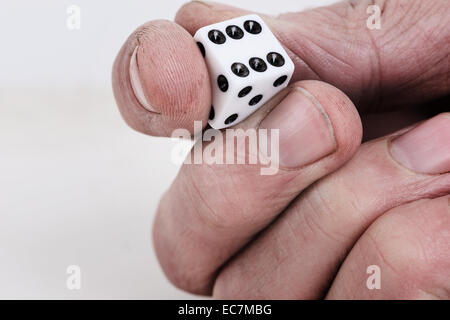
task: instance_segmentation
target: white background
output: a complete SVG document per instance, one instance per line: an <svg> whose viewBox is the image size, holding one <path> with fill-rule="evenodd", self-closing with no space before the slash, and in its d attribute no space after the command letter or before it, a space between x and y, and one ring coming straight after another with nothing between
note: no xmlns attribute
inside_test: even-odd
<svg viewBox="0 0 450 320"><path fill-rule="evenodd" d="M148 299L196 298L173 287L165 278L156 260L150 238L150 231L154 212L160 197L175 177L178 167L170 161L170 152L175 143L162 138L152 138L134 132L124 124L115 106L110 83L111 66L115 55L126 38L137 26L151 19L173 19L177 9L184 1L127 0L123 1L92 0L78 1L45 0L34 1L2 1L0 8L0 224L0 298L55 298ZM286 11L296 11L333 2L333 0L234 0L227 3L262 12L275 14ZM66 288L66 267L73 264L81 266L82 276L81 291L71 291ZM81 8L81 30L71 30L66 27L67 7L74 4Z"/></svg>

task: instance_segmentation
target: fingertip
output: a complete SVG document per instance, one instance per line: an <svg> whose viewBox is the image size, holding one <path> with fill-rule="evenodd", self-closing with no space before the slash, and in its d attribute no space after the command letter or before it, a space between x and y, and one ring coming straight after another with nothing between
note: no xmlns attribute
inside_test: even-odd
<svg viewBox="0 0 450 320"><path fill-rule="evenodd" d="M133 128L144 133L157 136L169 136L175 128L187 128L192 134L194 120L201 120L205 126L211 100L209 77L206 65L195 42L188 32L178 25L172 22L164 20L156 20L145 24L136 30L128 39L122 48L114 64L113 71L113 89L121 113L128 124Z"/></svg>

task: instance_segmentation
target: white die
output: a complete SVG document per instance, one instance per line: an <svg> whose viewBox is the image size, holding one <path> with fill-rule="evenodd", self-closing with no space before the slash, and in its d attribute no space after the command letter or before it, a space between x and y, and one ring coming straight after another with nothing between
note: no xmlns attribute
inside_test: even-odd
<svg viewBox="0 0 450 320"><path fill-rule="evenodd" d="M232 19L200 28L194 36L205 59L210 75L212 91L212 102L209 123L213 128L219 129L234 125L242 121L254 112L277 93L287 86L294 71L294 64L282 46L264 22L258 15L253 14Z"/></svg>

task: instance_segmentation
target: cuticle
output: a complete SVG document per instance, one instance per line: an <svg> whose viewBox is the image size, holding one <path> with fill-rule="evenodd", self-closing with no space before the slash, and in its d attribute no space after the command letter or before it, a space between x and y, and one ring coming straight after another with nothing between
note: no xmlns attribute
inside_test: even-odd
<svg viewBox="0 0 450 320"><path fill-rule="evenodd" d="M333 153L337 150L338 150L338 144L335 133L335 130L331 121L331 120L322 105L313 94L311 94L308 90L301 86L296 86L292 89L300 93L311 101L316 109L320 112L325 119L329 128L329 131L333 140L334 144L334 148Z"/></svg>

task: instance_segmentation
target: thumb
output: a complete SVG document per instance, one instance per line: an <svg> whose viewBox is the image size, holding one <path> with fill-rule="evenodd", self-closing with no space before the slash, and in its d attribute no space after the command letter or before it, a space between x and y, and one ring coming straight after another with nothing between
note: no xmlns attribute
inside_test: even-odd
<svg viewBox="0 0 450 320"><path fill-rule="evenodd" d="M448 0L374 1L363 0L358 2L348 1L303 12L282 14L278 16L261 15L284 46L296 66L292 81L311 79L321 80L330 83L346 93L361 111L372 111L389 110L406 105L410 106L446 95L450 90L450 59L448 53L450 49L450 30L447 26L446 19L450 14L450 6ZM247 14L252 12L227 5L211 2L193 1L183 6L176 15L176 22L193 35L198 29L203 26ZM379 19L380 29L369 28L372 19Z"/></svg>

